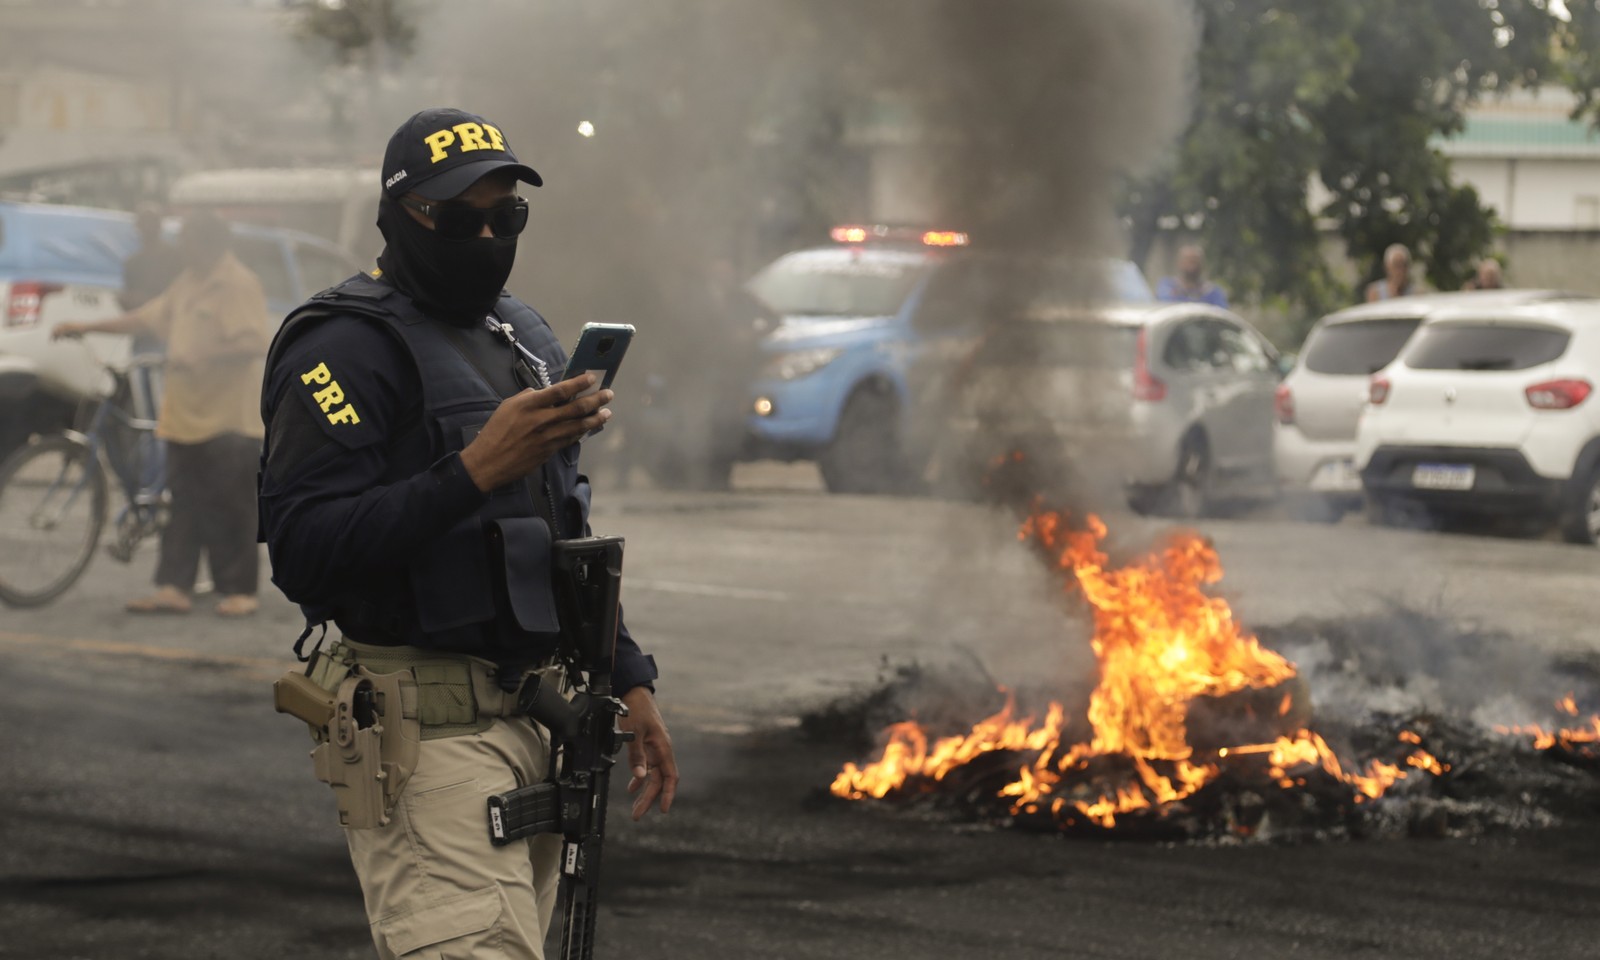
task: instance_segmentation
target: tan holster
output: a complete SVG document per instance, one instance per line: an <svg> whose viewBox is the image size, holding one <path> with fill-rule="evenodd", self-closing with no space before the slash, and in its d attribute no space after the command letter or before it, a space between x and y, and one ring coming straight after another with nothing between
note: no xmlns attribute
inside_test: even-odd
<svg viewBox="0 0 1600 960"><path fill-rule="evenodd" d="M329 670L326 661L312 663L313 678L294 670L273 684L276 710L305 720L318 744L311 752L315 775L333 788L342 825L351 828L371 828L386 825L417 763L421 737L416 679L410 670L378 674L361 665ZM331 690L320 684L336 684Z"/></svg>

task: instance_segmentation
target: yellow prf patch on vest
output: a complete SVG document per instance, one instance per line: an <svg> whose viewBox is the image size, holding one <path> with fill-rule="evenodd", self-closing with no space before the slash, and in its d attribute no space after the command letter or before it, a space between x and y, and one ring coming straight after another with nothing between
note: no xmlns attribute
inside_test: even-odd
<svg viewBox="0 0 1600 960"><path fill-rule="evenodd" d="M503 135L494 125L466 122L433 132L422 139L430 149L431 163L438 163L450 157L450 148L455 147L458 154L480 150L506 151Z"/></svg>
<svg viewBox="0 0 1600 960"><path fill-rule="evenodd" d="M361 418L351 403L347 403L343 389L334 378L330 369L324 361L310 371L301 375L302 383L309 387L314 386L323 388L313 390L312 397L331 425L343 424L353 425L361 423Z"/></svg>

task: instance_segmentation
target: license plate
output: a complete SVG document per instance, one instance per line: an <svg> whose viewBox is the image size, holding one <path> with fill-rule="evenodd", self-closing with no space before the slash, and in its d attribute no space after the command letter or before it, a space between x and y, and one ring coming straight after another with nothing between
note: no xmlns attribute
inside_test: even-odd
<svg viewBox="0 0 1600 960"><path fill-rule="evenodd" d="M1310 480L1310 487L1313 491L1324 492L1352 492L1361 490L1361 480L1351 460L1345 459L1326 463L1320 466Z"/></svg>
<svg viewBox="0 0 1600 960"><path fill-rule="evenodd" d="M1475 479L1475 468L1470 465L1420 464L1413 469L1412 483L1415 488L1423 489L1460 491L1473 489Z"/></svg>

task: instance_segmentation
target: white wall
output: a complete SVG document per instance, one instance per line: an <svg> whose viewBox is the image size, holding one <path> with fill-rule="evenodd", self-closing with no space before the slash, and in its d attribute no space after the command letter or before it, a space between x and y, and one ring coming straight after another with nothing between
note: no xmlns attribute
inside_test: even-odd
<svg viewBox="0 0 1600 960"><path fill-rule="evenodd" d="M1567 230L1600 228L1600 158L1477 158L1457 157L1454 162L1456 180L1474 185L1484 202L1496 208L1502 222L1514 230Z"/></svg>

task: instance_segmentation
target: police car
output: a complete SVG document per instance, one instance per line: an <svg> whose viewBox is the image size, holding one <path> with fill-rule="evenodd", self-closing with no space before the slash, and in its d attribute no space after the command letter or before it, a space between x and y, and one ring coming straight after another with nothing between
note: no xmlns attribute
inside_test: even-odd
<svg viewBox="0 0 1600 960"><path fill-rule="evenodd" d="M138 246L132 215L115 211L42 204L0 201L0 456L34 433L52 432L70 426L79 401L101 395L109 386L102 364L123 362L129 354L129 338L97 335L83 341L51 341L50 330L61 321L92 322L121 314L117 296L122 286L122 263ZM234 225L234 254L260 278L272 313L271 324L310 295L359 271L353 260L334 245L316 236L275 228ZM169 225L168 235L176 235L176 220Z"/></svg>
<svg viewBox="0 0 1600 960"><path fill-rule="evenodd" d="M829 491L885 494L917 486L941 426L934 395L949 369L970 353L973 338L1011 296L1052 290L1074 299L1142 303L1154 300L1148 284L1135 265L1122 259L1067 262L978 252L962 232L851 225L832 230L833 245L795 251L780 257L754 277L747 288L782 319L761 344L763 366L751 389L744 458L817 461Z"/></svg>

